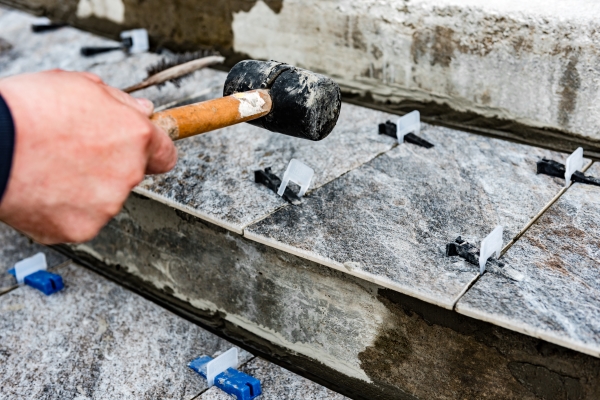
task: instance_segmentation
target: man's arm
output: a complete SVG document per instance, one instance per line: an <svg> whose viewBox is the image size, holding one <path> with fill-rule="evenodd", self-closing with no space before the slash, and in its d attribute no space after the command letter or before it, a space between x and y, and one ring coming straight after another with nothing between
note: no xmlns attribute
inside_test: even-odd
<svg viewBox="0 0 600 400"><path fill-rule="evenodd" d="M0 203L1 203L8 181L12 164L13 153L14 149L14 126L11 113L6 103L0 94Z"/></svg>
<svg viewBox="0 0 600 400"><path fill-rule="evenodd" d="M100 78L92 74L55 70L0 79L0 93L9 110L4 106L0 136L0 188L6 185L0 204L0 219L42 243L81 242L92 239L106 223L119 212L130 192L144 177L144 173L163 173L174 167L177 158L175 146L165 133L149 121L153 109L152 103L144 99L136 99L103 83ZM8 159L12 153L12 166Z"/></svg>

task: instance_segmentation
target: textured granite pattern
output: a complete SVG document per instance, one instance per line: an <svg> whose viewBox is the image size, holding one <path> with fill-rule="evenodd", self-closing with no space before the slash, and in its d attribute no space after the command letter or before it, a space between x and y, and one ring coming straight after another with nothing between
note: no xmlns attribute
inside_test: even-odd
<svg viewBox="0 0 600 400"><path fill-rule="evenodd" d="M299 399L308 400L342 400L348 398L326 388L290 372L278 366L257 357L252 360L241 368L241 371L261 380L262 395L258 398L261 400L295 400ZM235 399L217 388L213 387L199 396L198 400L228 400Z"/></svg>
<svg viewBox="0 0 600 400"><path fill-rule="evenodd" d="M31 256L39 252L43 252L46 256L48 267L51 268L60 264L66 261L67 257L53 250L41 245L35 243L0 221L0 294L6 290L16 285L16 281L14 277L6 272L13 267L15 263L23 259Z"/></svg>
<svg viewBox="0 0 600 400"><path fill-rule="evenodd" d="M477 268L456 257L445 258L445 244L460 235L465 239L476 242L482 239L497 225L504 226L504 243L508 241L561 189L561 181L544 175L536 175L536 162L539 157L563 159L563 155L544 150L477 136L444 128L424 125L422 136L436 146L430 150L405 143L311 194L301 207L286 207L245 230L246 237L330 266L398 291L450 309L478 273Z"/></svg>
<svg viewBox="0 0 600 400"><path fill-rule="evenodd" d="M458 312L589 354L600 358L600 270L598 266L600 259L600 188L576 183L548 210L504 256L505 267L492 269L482 276L457 304ZM596 163L585 174L600 177L600 166Z"/></svg>
<svg viewBox="0 0 600 400"><path fill-rule="evenodd" d="M270 132L247 124L238 125L178 142L179 161L173 172L155 177L149 177L136 188L137 192L236 232L241 233L245 226L288 204L265 186L254 183L254 170L272 167L274 173L281 177L291 158L297 158L310 166L316 171L308 193L366 162L395 145L395 139L378 135L377 124L394 116L379 112L344 104L338 124L329 137L320 142L313 142Z"/></svg>
<svg viewBox="0 0 600 400"><path fill-rule="evenodd" d="M0 297L0 392L9 398L53 399L57 398L190 399L206 389L205 381L186 366L189 361L202 354L215 355L233 346L185 320L81 267L72 264L59 269L66 285L65 290L47 297L26 285ZM241 351L242 361L252 358L250 353Z"/></svg>
<svg viewBox="0 0 600 400"><path fill-rule="evenodd" d="M54 31L36 34L31 32L30 25L34 18L22 12L0 8L0 37L12 45L12 49L0 53L0 78L20 73L40 71L57 68L78 71L89 71L97 74L112 86L123 88L138 82L146 77L146 68L160 60L162 56L151 53L138 54L129 56L119 50L90 57L84 57L79 54L81 46L115 46L116 42L69 27L65 27ZM161 88L149 88L135 93L135 97L146 97L154 101L157 106L203 92L210 88L218 88L218 91L212 91L209 97L220 97L226 73L212 70L202 70L195 73L184 81L180 89L169 83Z"/></svg>

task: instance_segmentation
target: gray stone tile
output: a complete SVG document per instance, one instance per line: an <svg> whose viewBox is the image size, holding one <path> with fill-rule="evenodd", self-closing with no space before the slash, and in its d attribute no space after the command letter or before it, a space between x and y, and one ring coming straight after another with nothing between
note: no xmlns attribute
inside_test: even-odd
<svg viewBox="0 0 600 400"><path fill-rule="evenodd" d="M66 261L67 257L51 249L33 242L33 241L22 235L9 226L0 221L0 294L17 284L14 277L6 272L13 267L15 263L23 259L31 256L39 252L43 252L46 256L49 269Z"/></svg>
<svg viewBox="0 0 600 400"><path fill-rule="evenodd" d="M272 167L274 173L281 177L291 158L297 158L316 170L310 190L320 187L393 147L396 140L377 134L377 124L394 116L344 103L338 124L329 137L320 142L312 142L271 132L246 124L238 125L178 142L179 162L173 171L167 174L148 178L134 191L238 233L247 225L288 204L267 188L254 182L254 170Z"/></svg>
<svg viewBox="0 0 600 400"><path fill-rule="evenodd" d="M123 52L116 51L103 54L93 57L83 57L79 54L82 45L95 46L112 46L118 43L68 26L57 30L38 34L32 32L30 26L35 17L19 11L3 8L2 13L2 28L0 32L1 37L13 45L13 49L0 55L0 76L7 76L27 72L34 72L57 68L69 70L86 70L94 65L113 62L127 58Z"/></svg>
<svg viewBox="0 0 600 400"><path fill-rule="evenodd" d="M186 363L204 353L213 356L233 346L229 343L185 320L81 267L72 264L59 269L66 286L64 290L51 296L46 296L25 285L0 297L0 385L2 397L48 399L68 398L95 399L117 398L124 399L190 399L206 389L205 380L188 368ZM247 361L252 357L249 352L241 351L242 361Z"/></svg>
<svg viewBox="0 0 600 400"><path fill-rule="evenodd" d="M421 135L437 146L430 150L405 143L310 194L302 206L285 208L244 230L246 237L335 268L395 290L450 309L478 273L478 268L455 257L445 258L445 244L460 235L469 241L478 242L497 225L504 225L504 242L508 242L561 188L561 180L536 174L536 160L542 156L560 159L565 156L549 151L477 136L440 127L425 126Z"/></svg>
<svg viewBox="0 0 600 400"><path fill-rule="evenodd" d="M600 177L600 163L598 162L594 162L585 172L586 175L596 177L596 178Z"/></svg>
<svg viewBox="0 0 600 400"><path fill-rule="evenodd" d="M460 313L595 356L600 358L600 271L598 267L600 260L600 187L578 184L574 184L507 252L502 259L506 265L502 268L495 267L485 273L457 304L456 310ZM600 167L595 163L586 174L600 177Z"/></svg>
<svg viewBox="0 0 600 400"><path fill-rule="evenodd" d="M342 400L347 398L322 386L257 357L239 369L261 381L262 394L259 400L294 400L298 399L311 400ZM216 387L213 387L199 396L198 400L229 400L236 398L228 395Z"/></svg>
<svg viewBox="0 0 600 400"><path fill-rule="evenodd" d="M163 57L153 53L138 54L129 56L119 50L90 57L84 57L79 54L81 46L114 46L117 42L69 27L65 27L54 31L37 34L31 32L30 26L34 17L19 11L0 8L1 27L0 36L14 47L9 51L0 53L0 78L21 73L42 71L57 68L68 70L93 72L100 76L107 84L120 88L124 88L140 81L146 77L146 67L156 63ZM161 88L150 88L134 93L135 97L146 97L154 101L157 106L191 96L197 93L205 93L207 98L220 97L226 74L215 70L202 70L195 73L183 81L179 89L169 82Z"/></svg>

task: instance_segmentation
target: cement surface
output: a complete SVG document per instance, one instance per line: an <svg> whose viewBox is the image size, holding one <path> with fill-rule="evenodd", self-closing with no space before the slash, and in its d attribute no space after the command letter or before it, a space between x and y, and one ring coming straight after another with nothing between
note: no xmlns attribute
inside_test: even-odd
<svg viewBox="0 0 600 400"><path fill-rule="evenodd" d="M562 155L548 151L477 136L444 128L425 125L421 135L436 146L428 149L405 143L309 195L302 206L284 208L246 229L244 235L250 239L332 267L364 279L437 305L450 309L478 274L478 268L457 257L445 257L445 246L459 236L477 244L498 225L504 226L504 244L512 239L526 224L561 188L560 180L536 174L536 161L543 156L562 160Z"/></svg>
<svg viewBox="0 0 600 400"><path fill-rule="evenodd" d="M597 266L600 261L599 249L600 241L600 187L576 183L552 206L502 258L506 265L502 268L494 268L485 273L457 304L456 308L458 312L589 354L600 358L600 273ZM585 174L600 177L600 166L595 163Z"/></svg>
<svg viewBox="0 0 600 400"><path fill-rule="evenodd" d="M455 110L470 111L485 116L520 122L530 126L554 128L575 136L579 135L598 141L600 137L595 128L600 117L600 112L589 108L600 90L597 82L598 70L598 5L588 0L565 3L560 1L540 2L452 0L380 1L347 0L334 2L285 0L281 10L276 12L259 1L249 10L235 12L233 22L234 50L255 58L271 58L325 72L336 78L347 91L372 95L375 100L397 102L408 100L444 104Z"/></svg>
<svg viewBox="0 0 600 400"><path fill-rule="evenodd" d="M348 275L332 269L256 243L152 200L132 194L119 215L91 242L71 247L80 255L104 262L113 270L120 271L187 304L202 315L222 315L224 320L242 330L251 331L278 346L291 349L294 353L315 359L324 365L342 371L345 375L367 380L356 355L374 340L379 327L389 314L382 304L371 305L373 294ZM354 306L347 308L347 298L357 302Z"/></svg>

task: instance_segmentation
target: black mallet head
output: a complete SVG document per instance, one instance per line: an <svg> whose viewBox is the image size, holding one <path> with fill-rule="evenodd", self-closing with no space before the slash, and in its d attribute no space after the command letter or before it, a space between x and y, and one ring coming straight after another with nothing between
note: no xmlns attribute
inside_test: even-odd
<svg viewBox="0 0 600 400"><path fill-rule="evenodd" d="M244 60L238 63L232 68L227 77L224 87L224 96L256 89L269 89L273 105L270 113L249 123L276 132L300 138L316 141L324 139L333 129L338 119L341 107L341 94L339 86L334 81L327 77L313 72L286 64L273 61Z"/></svg>

